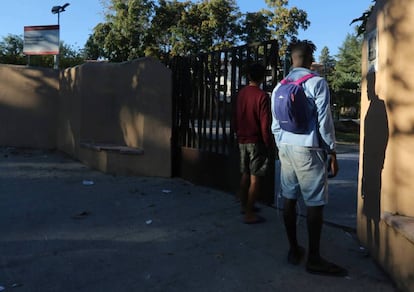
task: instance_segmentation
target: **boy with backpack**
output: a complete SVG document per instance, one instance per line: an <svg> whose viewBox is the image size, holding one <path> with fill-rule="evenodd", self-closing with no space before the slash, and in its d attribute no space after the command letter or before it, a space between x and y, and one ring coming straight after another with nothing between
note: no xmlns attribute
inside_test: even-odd
<svg viewBox="0 0 414 292"><path fill-rule="evenodd" d="M335 134L334 125L330 109L330 92L326 80L310 70L313 59L313 54L316 48L312 42L304 40L290 43L288 50L291 56L292 68L288 75L273 90L271 99L272 121L272 130L279 153L281 168L281 193L284 198L284 210L283 214L285 227L290 248L288 252L288 263L298 266L305 254L305 249L298 244L296 230L296 209L297 199L302 196L307 208L308 254L306 266L306 270L311 273L335 276L344 276L348 273L344 268L323 259L320 254L320 241L323 222L323 209L328 201L328 171L326 165L329 157L329 169L334 177L338 171L335 148Z"/></svg>

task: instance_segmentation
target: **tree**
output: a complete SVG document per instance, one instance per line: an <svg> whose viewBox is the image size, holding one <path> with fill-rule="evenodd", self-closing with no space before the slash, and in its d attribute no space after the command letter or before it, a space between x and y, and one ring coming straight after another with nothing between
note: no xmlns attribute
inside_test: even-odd
<svg viewBox="0 0 414 292"><path fill-rule="evenodd" d="M346 38L342 45L339 49L335 70L332 81L331 85L334 90L345 89L352 91L358 90L360 89L361 73L362 42L362 37L350 34L347 34Z"/></svg>
<svg viewBox="0 0 414 292"><path fill-rule="evenodd" d="M203 2L208 12L209 19L207 22L211 32L212 38L212 45L209 49L214 50L228 48L236 44L238 40L238 36L240 35L240 27L238 21L241 16L241 14L235 0L208 0Z"/></svg>
<svg viewBox="0 0 414 292"><path fill-rule="evenodd" d="M88 58L105 58L114 61L122 61L131 60L135 58L143 56L147 46L145 42L147 33L151 26L150 19L153 14L154 1L148 0L110 0L108 4L106 13L105 11L106 22L98 24L95 28L93 33L89 38L85 46L85 52Z"/></svg>
<svg viewBox="0 0 414 292"><path fill-rule="evenodd" d="M330 77L335 67L336 63L336 62L333 56L330 55L329 48L325 46L326 47L323 47L321 51L321 55L319 57L319 63L323 65L323 73L329 82L330 80L329 76Z"/></svg>
<svg viewBox="0 0 414 292"><path fill-rule="evenodd" d="M319 61L322 65L323 63L327 68L331 68L335 67L335 62L336 64L335 58L330 55L329 48L326 46L322 48L320 58L319 56Z"/></svg>
<svg viewBox="0 0 414 292"><path fill-rule="evenodd" d="M239 9L234 0L204 0L198 3L189 2L175 26L171 28L174 36L171 53L171 55L186 55L202 53L220 49L230 47L237 43L240 32L238 21L241 15Z"/></svg>
<svg viewBox="0 0 414 292"><path fill-rule="evenodd" d="M113 61L123 61L147 55L164 58L168 55L187 55L210 51L232 46L237 43L240 33L239 20L241 16L235 0L205 0L198 2L187 1L183 2L175 0L171 1L163 0L156 1L144 0L108 0L103 4L107 6L106 17L106 22L98 24L86 43L85 52L89 58L103 58Z"/></svg>
<svg viewBox="0 0 414 292"><path fill-rule="evenodd" d="M26 65L28 62L27 57L23 53L24 40L23 40L22 36L14 35L7 35L0 43L0 63L18 65ZM81 50L73 48L72 46L66 44L62 41L60 44L60 68L65 68L77 65L83 63L84 61L83 55ZM30 66L53 67L54 63L54 55L31 55L30 58Z"/></svg>
<svg viewBox="0 0 414 292"><path fill-rule="evenodd" d="M303 10L296 7L288 8L287 7L289 0L265 0L269 8L273 9L272 11L268 10L262 10L262 13L266 15L270 18L269 27L271 29L273 37L278 40L280 48L279 55L282 56L285 54L288 44L291 40L295 39L298 34L298 29L303 29L305 30L309 27L310 23L307 19L307 13Z"/></svg>
<svg viewBox="0 0 414 292"><path fill-rule="evenodd" d="M82 50L80 49L75 48L72 46L67 44L62 41L60 44L60 52L59 67L62 69L72 67L78 65L79 65L85 62L84 54Z"/></svg>
<svg viewBox="0 0 414 292"><path fill-rule="evenodd" d="M21 65L26 64L26 59L23 53L23 40L21 36L9 34L8 36L4 37L0 44L0 63Z"/></svg>
<svg viewBox="0 0 414 292"><path fill-rule="evenodd" d="M85 55L86 59L97 60L101 58L109 59L111 55L110 53L111 49L110 42L107 43L107 39L106 38L110 32L112 28L112 23L99 23L94 29L94 34L90 35L85 45L84 50Z"/></svg>
<svg viewBox="0 0 414 292"><path fill-rule="evenodd" d="M182 17L192 2L179 2L176 0L172 1L160 0L155 8L155 14L151 21L151 25L146 41L147 46L145 49L145 55L154 56L163 59L170 54L175 55L180 53L180 51L177 47L177 43L179 43L178 36L177 25L179 27Z"/></svg>
<svg viewBox="0 0 414 292"><path fill-rule="evenodd" d="M237 23L237 21L240 17L239 11L234 0L205 0L191 7L190 13L193 15L199 15L199 26L193 24L196 23L191 23L193 29L196 28L192 36L195 41L198 37L201 44L201 46L198 51L201 52L207 52L232 46L237 42L239 33ZM194 42L193 45L197 45Z"/></svg>
<svg viewBox="0 0 414 292"><path fill-rule="evenodd" d="M376 1L377 0L373 0L371 1L375 4L370 5L370 7L358 18L353 19L350 24L356 23L357 22L361 22L361 24L357 26L357 34L358 36L364 34L366 30L366 25L371 14L375 5Z"/></svg>
<svg viewBox="0 0 414 292"><path fill-rule="evenodd" d="M258 12L249 12L245 14L243 20L242 18L241 24L242 32L240 37L245 43L250 44L256 42L262 42L271 39L271 32L268 26L269 21L270 23L270 18L269 14Z"/></svg>
<svg viewBox="0 0 414 292"><path fill-rule="evenodd" d="M359 110L359 101L361 77L361 68L362 46L363 37L356 35L348 34L342 45L339 49L335 70L332 75L332 78L329 79L331 87L333 91L333 99L338 107L349 107L354 106Z"/></svg>
<svg viewBox="0 0 414 292"><path fill-rule="evenodd" d="M281 50L286 49L288 41L296 36L299 28L306 29L309 25L306 12L295 7L289 9L284 6L288 5L288 0L265 0L274 11L266 10L255 13L241 14L235 0L202 0L198 1L160 0L156 1L146 0L101 0L106 7L106 21L97 25L86 43L85 50L87 57L95 59L103 58L112 61L123 61L147 55L155 56L162 59L168 56L182 56L212 51L234 46L242 41L249 43L277 38L282 45Z"/></svg>

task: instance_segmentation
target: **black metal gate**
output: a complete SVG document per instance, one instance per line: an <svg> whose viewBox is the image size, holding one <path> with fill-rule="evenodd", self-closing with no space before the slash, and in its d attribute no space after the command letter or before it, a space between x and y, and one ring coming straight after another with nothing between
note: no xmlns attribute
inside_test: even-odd
<svg viewBox="0 0 414 292"><path fill-rule="evenodd" d="M246 84L245 69L248 64L254 62L259 62L266 66L266 76L262 86L264 90L270 92L278 79L278 46L276 40L250 45L246 45L224 50L187 57L175 57L168 64L173 73L173 135L172 139L173 161L173 175L182 177L192 182L232 192L238 188L239 172L238 150L232 125L233 106L238 90ZM274 171L271 171L267 180L268 184L261 200L269 203L273 203Z"/></svg>

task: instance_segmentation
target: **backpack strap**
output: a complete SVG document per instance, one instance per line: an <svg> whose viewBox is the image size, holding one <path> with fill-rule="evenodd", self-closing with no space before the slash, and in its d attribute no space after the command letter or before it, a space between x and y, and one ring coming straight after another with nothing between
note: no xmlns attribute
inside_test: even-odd
<svg viewBox="0 0 414 292"><path fill-rule="evenodd" d="M300 85L309 79L317 75L313 73L308 73L310 74L307 74L297 80L293 81L291 79L287 78L281 80L280 83L283 84L294 83L292 84Z"/></svg>
<svg viewBox="0 0 414 292"><path fill-rule="evenodd" d="M309 79L317 75L313 73L310 73L306 75L291 83L297 84L295 85L300 85Z"/></svg>

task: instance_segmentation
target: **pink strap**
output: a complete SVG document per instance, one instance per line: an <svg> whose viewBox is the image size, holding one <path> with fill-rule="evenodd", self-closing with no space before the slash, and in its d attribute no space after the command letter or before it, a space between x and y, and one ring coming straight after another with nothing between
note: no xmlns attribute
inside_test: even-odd
<svg viewBox="0 0 414 292"><path fill-rule="evenodd" d="M288 79L284 79L279 82L282 84L292 83L298 85L299 85L311 78L315 76L316 76L316 74L310 73L302 77L297 80L292 82L292 81Z"/></svg>

